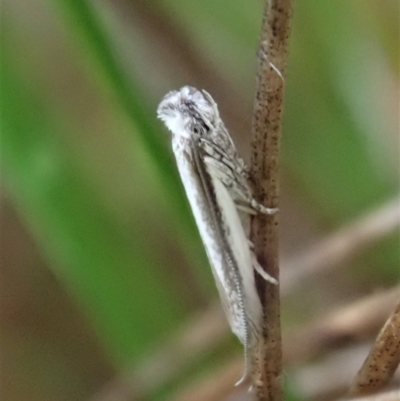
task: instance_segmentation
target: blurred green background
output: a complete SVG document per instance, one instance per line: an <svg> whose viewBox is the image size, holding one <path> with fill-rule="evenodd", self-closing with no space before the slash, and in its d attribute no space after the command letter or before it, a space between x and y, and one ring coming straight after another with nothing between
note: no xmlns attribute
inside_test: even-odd
<svg viewBox="0 0 400 401"><path fill-rule="evenodd" d="M154 347L169 338L196 312L205 310L217 299L213 280L175 169L168 132L156 118L156 106L166 92L188 84L206 89L213 95L242 155L248 160L250 126L258 36L261 22L262 1L222 0L96 0L6 0L2 3L1 46L1 277L0 310L3 400L86 400L116 375L144 360ZM366 0L296 0L286 90L281 160L281 245L283 258L289 258L343 225L395 197L399 190L399 1ZM373 245L339 268L304 285L284 303L285 325L315 315L324 308L342 304L374 289L389 287L399 278L398 231ZM198 364L191 374L210 369L232 353L241 354L241 347L230 336L225 346ZM154 399L161 399L168 389L155 389Z"/></svg>

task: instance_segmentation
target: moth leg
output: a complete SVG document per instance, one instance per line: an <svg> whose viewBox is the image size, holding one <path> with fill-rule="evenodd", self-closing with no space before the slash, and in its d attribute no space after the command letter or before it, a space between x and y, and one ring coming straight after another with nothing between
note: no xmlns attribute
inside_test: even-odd
<svg viewBox="0 0 400 401"><path fill-rule="evenodd" d="M236 193L248 206L248 208L252 209L254 211L259 212L263 214L270 215L274 214L279 210L276 208L270 208L266 207L258 202L252 197L249 189L245 190L243 190L243 188L238 187L234 187L233 189ZM255 213L251 213L249 214L253 214Z"/></svg>
<svg viewBox="0 0 400 401"><path fill-rule="evenodd" d="M252 256L252 264L254 269L261 275L263 279L273 284L278 284L278 281L267 273L268 272L265 272L257 260L254 254Z"/></svg>
<svg viewBox="0 0 400 401"><path fill-rule="evenodd" d="M278 210L278 208L272 208L266 207L258 202L252 197L248 197L248 199L247 199L251 206L253 208L257 211L263 214L270 215L275 214Z"/></svg>
<svg viewBox="0 0 400 401"><path fill-rule="evenodd" d="M262 277L265 280L273 284L278 284L278 281L267 273L264 270L259 263L257 259L255 254L253 253L254 245L249 239L248 243L251 250L252 264L253 267Z"/></svg>
<svg viewBox="0 0 400 401"><path fill-rule="evenodd" d="M203 158L208 167L212 170L213 174L217 176L223 183L227 187L231 189L239 198L245 202L245 205L241 205L239 206L236 202L236 205L240 207L246 212L245 208L254 210L254 211L269 215L276 213L278 209L276 208L269 208L264 206L256 201L251 195L249 187L242 184L243 180L239 180L235 177L234 172L230 166L226 164L223 160L219 160L210 155L210 156Z"/></svg>

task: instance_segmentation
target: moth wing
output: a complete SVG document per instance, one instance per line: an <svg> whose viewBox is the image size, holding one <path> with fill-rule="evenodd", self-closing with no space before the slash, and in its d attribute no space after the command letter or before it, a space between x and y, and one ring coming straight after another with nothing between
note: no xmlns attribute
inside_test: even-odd
<svg viewBox="0 0 400 401"><path fill-rule="evenodd" d="M249 245L249 241L235 202L228 189L220 178L220 171L215 172L215 165L206 165L212 180L218 204L222 205L221 209L222 219L225 225L225 233L228 238L227 243L229 244L239 270L243 291L246 315L251 328L252 337L257 337L261 321L262 312L261 305L256 288L253 268L254 256L252 251Z"/></svg>
<svg viewBox="0 0 400 401"><path fill-rule="evenodd" d="M196 149L186 146L184 143L174 139L173 148L182 182L200 233L212 270L223 307L232 330L238 337L242 343L246 343L246 330L244 330L243 311L238 301L239 295L237 292L237 275L227 263L223 242L212 211L215 211L216 205L212 203L213 194L209 194L210 190L202 177L204 173L209 174L205 171L206 167L201 159L196 154Z"/></svg>

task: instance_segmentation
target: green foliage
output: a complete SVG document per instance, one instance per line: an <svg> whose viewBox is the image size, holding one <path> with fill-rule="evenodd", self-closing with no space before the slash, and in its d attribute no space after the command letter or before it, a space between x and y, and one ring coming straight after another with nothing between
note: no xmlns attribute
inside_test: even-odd
<svg viewBox="0 0 400 401"><path fill-rule="evenodd" d="M2 63L2 154L7 188L15 201L19 212L37 239L38 243L59 276L79 298L96 324L98 333L108 344L117 360L128 360L134 355L142 352L144 344L149 344L157 338L157 331L169 329L182 311L176 299L157 275L154 260L150 261L143 249L135 241L131 241L127 234L106 209L101 199L91 188L90 184L86 182L74 160L67 154L55 130L60 129L46 113L44 107L30 90L29 86L13 73L12 66Z"/></svg>

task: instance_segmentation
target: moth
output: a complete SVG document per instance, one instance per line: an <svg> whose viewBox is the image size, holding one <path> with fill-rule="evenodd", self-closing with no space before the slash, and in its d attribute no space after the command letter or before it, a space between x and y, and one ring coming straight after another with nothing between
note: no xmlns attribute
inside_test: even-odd
<svg viewBox="0 0 400 401"><path fill-rule="evenodd" d="M276 213L276 209L264 207L253 198L249 182L249 170L242 159L238 157L236 148L219 114L217 105L207 92L186 85L179 90L168 93L161 102L157 110L158 116L172 133L172 145L181 179L203 242L230 327L244 346L245 366L243 376L235 385L241 384L247 377L249 372L249 350L255 343L261 332L262 316L262 306L256 289L254 271L270 282L276 284L276 280L265 272L259 264L253 251L253 246L249 239L249 218L251 214L261 213L268 214Z"/></svg>

